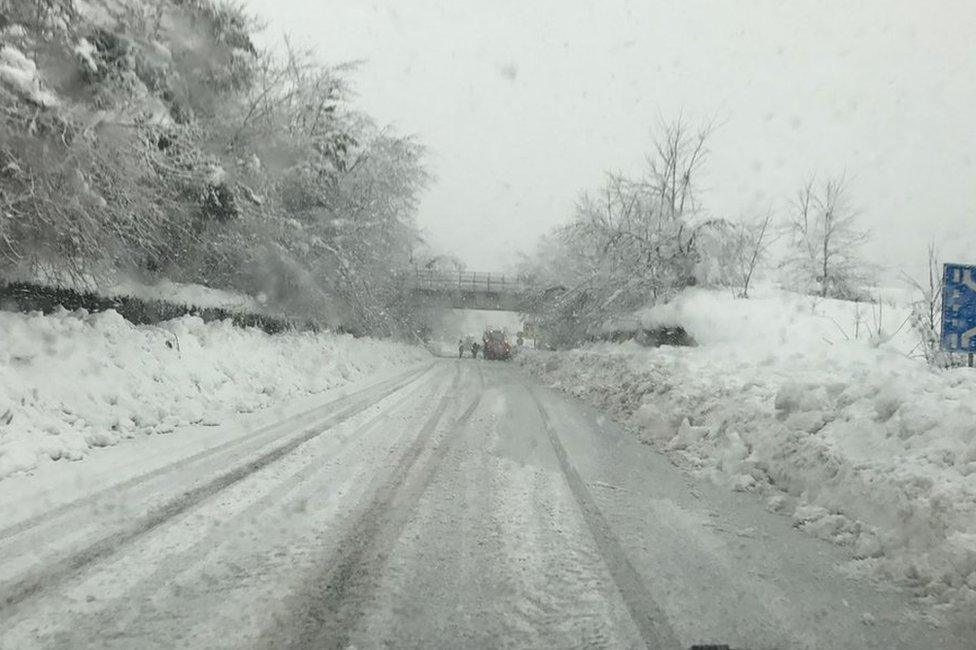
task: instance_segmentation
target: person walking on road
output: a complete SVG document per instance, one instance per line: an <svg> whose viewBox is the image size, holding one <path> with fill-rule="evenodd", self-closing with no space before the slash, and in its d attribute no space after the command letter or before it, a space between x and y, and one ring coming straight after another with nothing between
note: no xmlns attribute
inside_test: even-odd
<svg viewBox="0 0 976 650"><path fill-rule="evenodd" d="M464 357L463 356L464 348L464 344L463 340L459 339L458 352L459 350L459 359Z"/></svg>
<svg viewBox="0 0 976 650"><path fill-rule="evenodd" d="M472 358L477 359L478 353L478 352L480 348L479 344L477 342L473 342L471 346L472 354Z"/></svg>

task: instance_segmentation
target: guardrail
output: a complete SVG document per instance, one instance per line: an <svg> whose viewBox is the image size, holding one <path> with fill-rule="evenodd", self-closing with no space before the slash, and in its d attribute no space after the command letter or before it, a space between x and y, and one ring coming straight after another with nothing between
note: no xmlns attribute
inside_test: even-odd
<svg viewBox="0 0 976 650"><path fill-rule="evenodd" d="M424 270L418 270L412 279L412 286L416 289L431 291L458 292L518 293L526 290L530 287L522 278L499 273L466 271L460 272L451 272Z"/></svg>

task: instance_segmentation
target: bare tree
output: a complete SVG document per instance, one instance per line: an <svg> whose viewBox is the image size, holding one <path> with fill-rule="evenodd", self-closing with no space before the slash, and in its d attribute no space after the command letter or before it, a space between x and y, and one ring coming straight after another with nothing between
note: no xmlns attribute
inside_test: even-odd
<svg viewBox="0 0 976 650"><path fill-rule="evenodd" d="M793 252L784 265L795 273L794 279L806 289L823 297L853 298L858 296L860 287L867 279L869 268L860 257L860 247L869 237L869 233L857 227L858 212L851 206L848 195L849 191L846 176L830 178L818 186L811 179L799 190L793 204L792 214L788 227Z"/></svg>
<svg viewBox="0 0 976 650"><path fill-rule="evenodd" d="M762 216L734 226L731 234L729 268L733 285L737 290L737 296L743 298L749 298L749 289L756 272L768 256L769 248L775 240L774 230L772 226L774 216L769 212Z"/></svg>
<svg viewBox="0 0 976 650"><path fill-rule="evenodd" d="M696 194L698 174L707 156L706 143L711 130L709 126L693 130L679 119L663 126L648 158L644 173L636 177L615 173L607 174L605 183L598 192L583 194L577 203L570 223L555 230L547 254L538 260L541 267L532 269L531 274L538 277L554 276L548 269L559 268L558 291L549 291L540 296L539 312L546 314L539 323L551 333L558 332L559 344L574 344L586 336L587 331L606 319L644 305L666 299L683 288L696 283L696 268L701 260L703 235L715 229L716 221L702 221Z"/></svg>
<svg viewBox="0 0 976 650"><path fill-rule="evenodd" d="M909 316L912 328L917 333L919 340L915 350L921 349L922 355L931 366L947 366L947 358L941 348L940 333L942 313L942 295L944 284L941 261L934 243L928 245L927 268L927 277L921 280L903 273L903 277L916 293L916 297L912 304L912 310Z"/></svg>
<svg viewBox="0 0 976 650"><path fill-rule="evenodd" d="M693 213L698 209L694 184L697 180L698 173L707 158L708 152L706 145L712 130L712 124L707 124L694 131L679 117L673 122L661 126L662 135L655 145L655 154L648 158L649 172L647 182L651 186L659 204L659 214L662 220L680 220Z"/></svg>

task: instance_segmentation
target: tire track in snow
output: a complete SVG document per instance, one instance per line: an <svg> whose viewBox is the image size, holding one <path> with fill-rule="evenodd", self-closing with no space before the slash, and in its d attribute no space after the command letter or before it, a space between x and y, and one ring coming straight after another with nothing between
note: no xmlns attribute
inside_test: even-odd
<svg viewBox="0 0 976 650"><path fill-rule="evenodd" d="M666 616L649 591L589 491L585 483L574 467L554 428L535 387L527 386L527 391L531 394L541 416L547 436L565 478L595 541L598 549L647 648L678 648L682 647L667 621Z"/></svg>
<svg viewBox="0 0 976 650"><path fill-rule="evenodd" d="M159 591L163 585L176 584L176 578L183 573L208 560L208 553L216 548L214 537L207 535L181 551L164 556L152 572L141 578L121 594L113 598L113 605L92 611L73 612L53 644L59 647L83 647L92 639L103 635L122 636L136 628L140 619L153 614L144 608L153 593ZM309 459L292 471L271 489L240 510L218 521L220 528L235 528L284 499L316 473L326 471L319 456ZM353 430L338 439L334 448L330 448L330 456L345 449L363 434L369 432L391 418L392 413L416 397L419 392L432 391L435 395L441 388L442 382L429 382L412 389L394 392L394 401L355 426Z"/></svg>
<svg viewBox="0 0 976 650"><path fill-rule="evenodd" d="M479 367L475 398L447 428L426 460L421 460L422 453L433 441L451 403L451 396L463 394L460 389L462 368L458 365L458 371L453 384L422 426L419 434L337 546L336 557L323 560L329 567L324 573L309 580L307 589L296 593L293 614L263 635L257 645L261 647L316 648L347 648L364 611L364 606L378 585L388 556L455 439L454 432L465 425L480 404L484 378Z"/></svg>
<svg viewBox="0 0 976 650"><path fill-rule="evenodd" d="M355 401L339 412L325 418L308 427L301 434L245 463L154 508L131 525L114 531L81 549L26 576L0 586L0 622L10 617L14 606L62 582L92 564L117 552L122 546L151 531L206 499L287 455L305 443L339 423L350 418L376 402L412 383L425 374L426 370L381 390L379 395ZM202 452L193 458L226 450L228 444ZM136 484L148 479L144 476L132 480ZM89 499L85 498L74 502L75 507ZM64 513L65 509L59 508L54 514ZM160 475L161 470L149 474ZM280 428L279 423L271 428ZM174 467L178 462L166 467Z"/></svg>

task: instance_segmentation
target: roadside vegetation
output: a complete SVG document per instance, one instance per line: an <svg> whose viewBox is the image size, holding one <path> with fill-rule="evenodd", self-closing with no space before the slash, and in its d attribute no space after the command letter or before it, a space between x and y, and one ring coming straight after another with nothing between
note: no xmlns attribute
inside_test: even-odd
<svg viewBox="0 0 976 650"><path fill-rule="evenodd" d="M283 54L260 51L252 40L257 26L238 6L206 0L0 0L0 277L93 289L119 273L148 282L164 279L236 291L266 299L268 311L363 333L390 335L412 330L416 317L401 291L399 270L407 266L418 240L414 217L418 195L427 181L422 146L379 125L350 105L347 68L322 66L309 53L286 48Z"/></svg>
<svg viewBox="0 0 976 650"><path fill-rule="evenodd" d="M700 184L701 171L708 162L711 125L696 127L680 119L659 126L657 140L651 145L643 171L635 175L608 173L602 188L582 193L567 223L554 229L540 244L536 254L524 263L522 273L543 289L535 297L541 329L547 333L549 343L557 347L572 347L586 340L608 322L632 314L636 309L669 301L689 286L726 288L736 297L747 298L761 272L773 265L789 270L794 290L826 298L870 300L871 267L861 257L860 248L870 235L858 227L858 211L852 202L848 179L844 175L806 180L783 215L770 211L736 218L722 215L704 204ZM774 245L780 253L775 260Z"/></svg>

